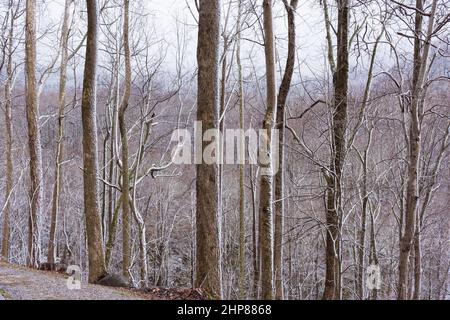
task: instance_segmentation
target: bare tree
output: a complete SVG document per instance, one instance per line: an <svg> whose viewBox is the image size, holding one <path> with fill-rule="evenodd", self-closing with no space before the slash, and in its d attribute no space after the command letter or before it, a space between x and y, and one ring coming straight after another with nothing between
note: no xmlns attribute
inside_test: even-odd
<svg viewBox="0 0 450 320"><path fill-rule="evenodd" d="M42 155L40 138L38 102L36 83L36 25L35 20L36 0L26 0L26 22L25 26L26 30L26 78L27 82L26 89L26 111L28 126L29 149L30 163L30 210L29 221L28 244L28 265L32 267L38 267L40 256L40 222L43 198L42 159Z"/></svg>
<svg viewBox="0 0 450 320"><path fill-rule="evenodd" d="M48 247L47 262L51 264L55 264L56 252L56 237L60 207L60 200L62 177L63 172L62 169L64 158L64 130L66 95L67 71L67 66L69 58L68 50L69 32L70 7L72 0L65 0L64 14L61 35L61 56L60 69L59 98L57 139L57 147L55 169L55 183L53 192L51 221Z"/></svg>
<svg viewBox="0 0 450 320"><path fill-rule="evenodd" d="M283 0L288 19L288 54L283 79L280 86L277 101L277 128L279 131L279 158L278 163L280 170L276 173L275 180L275 215L274 238L274 258L275 280L275 298L281 300L284 298L283 287L283 239L284 205L285 201L284 196L284 167L285 119L286 115L285 108L290 89L295 66L296 48L296 36L295 13L298 4L298 0L291 0L289 4L287 0Z"/></svg>
<svg viewBox="0 0 450 320"><path fill-rule="evenodd" d="M267 130L267 155L268 163L264 165L267 170L266 174L261 175L260 196L260 227L261 233L260 238L261 262L261 298L265 300L271 300L273 297L273 241L272 237L273 223L273 178L272 173L273 159L272 150L273 142L272 137L275 126L276 118L277 95L276 90L275 51L272 8L272 4L270 0L263 0L264 27L265 45L266 77L267 93L266 111L263 125L263 129Z"/></svg>
<svg viewBox="0 0 450 320"><path fill-rule="evenodd" d="M217 164L197 164L197 174L196 187L197 201L196 224L197 229L196 274L196 286L204 289L210 297L218 299L222 298L221 263L221 251L219 237L220 223L218 203L218 180ZM197 52L198 74L197 120L202 122L202 134L210 129L217 128L218 122L218 99L219 95L218 80L220 17L220 0L199 0L199 23ZM202 140L202 154L207 144Z"/></svg>
<svg viewBox="0 0 450 320"><path fill-rule="evenodd" d="M12 0L8 1L8 13L9 25L6 40L4 44L4 58L6 58L6 72L5 95L5 118L6 140L6 177L5 200L5 204L3 222L3 232L1 257L7 261L9 260L10 254L10 247L11 225L10 219L11 211L11 199L13 191L14 168L13 165L13 139L12 134L13 130L12 123L12 113L13 101L12 92L14 80L15 69L13 66L13 54L15 50L14 46L15 24L17 19L20 15L20 1L15 7Z"/></svg>
<svg viewBox="0 0 450 320"><path fill-rule="evenodd" d="M437 6L437 0L432 1L425 41L424 45L421 40L423 17L423 0L416 0L415 20L414 51L414 57L413 74L411 87L410 112L410 121L408 141L408 167L406 191L405 221L404 228L404 232L401 238L400 248L399 265L398 299L406 300L408 296L408 278L409 260L414 236L416 221L415 222L418 198L418 175L421 141L421 128L420 124L421 110L423 109L424 87L425 78L428 71L428 57L434 30L434 22Z"/></svg>
<svg viewBox="0 0 450 320"><path fill-rule="evenodd" d="M332 128L332 136L330 172L324 170L327 183L326 224L327 229L326 238L326 272L325 287L323 295L324 300L340 299L341 295L341 288L340 284L341 268L340 260L341 250L340 246L341 220L342 209L341 205L342 185L341 179L346 147L345 133L347 124L348 69L348 47L349 5L348 0L337 0L338 13L337 42L337 59L335 64L332 52L333 48L329 46L329 62L332 69L334 93ZM327 30L331 22L326 18ZM327 3L324 1L325 9Z"/></svg>
<svg viewBox="0 0 450 320"><path fill-rule="evenodd" d="M245 296L245 218L245 164L241 162L239 170L239 298L244 300ZM242 24L241 20L243 8L242 2L239 2L238 9L238 14L236 28L237 39L236 60L238 70L239 92L239 125L242 133L245 128L245 103L244 88L241 55L241 38ZM242 162L245 157L245 137L242 136L239 142Z"/></svg>
<svg viewBox="0 0 450 320"><path fill-rule="evenodd" d="M96 86L98 23L98 19L97 0L86 0L88 21L86 56L83 85L82 106L83 142L83 155L84 169L83 173L84 181L84 208L86 224L89 262L89 282L95 282L106 274L105 260L102 239L102 230L100 217L98 193L98 180L97 130L96 117Z"/></svg>
<svg viewBox="0 0 450 320"><path fill-rule="evenodd" d="M131 219L129 201L130 179L129 175L128 152L128 141L126 124L125 119L125 114L128 107L131 91L131 59L129 39L129 0L124 0L124 15L123 36L125 56L125 86L123 98L118 114L119 120L119 126L122 144L122 160L121 164L122 180L122 230L123 232L122 237L123 243L122 254L123 252L122 271L124 276L129 277L129 271L131 259L131 247L130 243L131 225Z"/></svg>

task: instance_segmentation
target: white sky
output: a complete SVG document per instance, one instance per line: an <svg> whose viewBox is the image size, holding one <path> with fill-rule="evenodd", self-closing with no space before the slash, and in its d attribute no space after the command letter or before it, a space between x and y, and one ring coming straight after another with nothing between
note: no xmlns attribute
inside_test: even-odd
<svg viewBox="0 0 450 320"><path fill-rule="evenodd" d="M148 14L148 34L156 34L157 39L164 39L168 44L168 53L163 67L169 71L175 71L174 64L175 59L177 23L187 23L187 34L186 57L184 64L185 70L194 70L196 57L196 47L197 27L187 4L188 2L191 8L195 10L194 0L140 0L143 5L142 12ZM300 65L300 70L303 77L317 76L322 77L328 69L326 62L326 43L322 9L318 0L301 0L296 13L298 58ZM277 51L280 61L280 65L284 68L287 40L287 32L285 11L281 0L276 0L274 9L275 33L277 40ZM46 0L40 6L40 16L39 23L41 31L48 24L55 23L59 25L63 12L64 0ZM244 59L252 46L253 60L256 65L260 75L264 73L264 67L263 48L245 40L243 40L243 53L244 65L248 67L244 72L250 72L250 64ZM56 50L54 43L56 39L54 35L52 39L41 39L39 51L42 56L39 61L44 61L52 56L52 51ZM224 8L221 13L223 17L227 11L225 7L229 0L223 0ZM255 39L253 33L243 34L244 38L251 38ZM235 4L232 10L237 10ZM155 51L161 49L155 47Z"/></svg>

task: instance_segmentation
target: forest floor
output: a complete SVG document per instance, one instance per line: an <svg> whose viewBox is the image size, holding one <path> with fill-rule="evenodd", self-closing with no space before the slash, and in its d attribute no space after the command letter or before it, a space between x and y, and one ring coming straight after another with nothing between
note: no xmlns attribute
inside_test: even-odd
<svg viewBox="0 0 450 320"><path fill-rule="evenodd" d="M35 270L20 266L8 264L0 262L0 300L175 300L182 299L201 300L203 298L199 291L187 289L175 289L153 288L146 289L145 292L129 289L104 287L104 286L81 283L81 290L69 290L67 284L68 275L52 272Z"/></svg>

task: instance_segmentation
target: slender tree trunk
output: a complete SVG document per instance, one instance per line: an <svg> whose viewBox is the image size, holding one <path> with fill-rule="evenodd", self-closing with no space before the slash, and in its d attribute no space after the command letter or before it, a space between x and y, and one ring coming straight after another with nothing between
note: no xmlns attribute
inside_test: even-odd
<svg viewBox="0 0 450 320"><path fill-rule="evenodd" d="M219 106L219 126L220 132L224 133L225 123L225 112L226 98L227 66L228 38L225 33L226 31L225 29L223 32L223 53L221 63L220 89ZM224 179L223 175L224 171L224 166L223 162L224 156L224 142L223 139L220 143L220 154L221 160L218 165L218 191L219 195L218 202L219 215L224 219L221 222L223 226L226 226L226 216L223 209L224 204L223 199L223 193ZM225 232L226 231L222 230L224 238L225 236Z"/></svg>
<svg viewBox="0 0 450 320"><path fill-rule="evenodd" d="M36 84L36 47L35 14L36 4L35 0L26 0L26 23L25 27L26 39L26 62L25 66L26 72L26 111L28 126L29 149L30 161L30 210L29 221L28 244L28 257L27 264L31 267L38 267L40 259L40 222L43 198L42 173L42 155L40 137L38 106L38 100Z"/></svg>
<svg viewBox="0 0 450 320"><path fill-rule="evenodd" d="M240 153L241 161L239 169L239 297L242 301L246 297L245 286L245 264L246 260L245 253L245 178L245 165L244 161L245 157L245 137L243 134L240 138ZM244 88L242 67L241 58L241 26L242 4L243 3L239 2L238 18L237 23L237 45L236 58L238 69L239 93L239 124L242 133L245 129L244 112L245 105Z"/></svg>
<svg viewBox="0 0 450 320"><path fill-rule="evenodd" d="M262 143L267 143L267 157L268 163L262 166L261 175L260 200L260 227L261 233L260 237L261 269L260 273L261 279L261 298L265 300L269 300L273 299L273 206L274 191L273 184L273 156L272 152L273 144L272 138L274 127L275 129L277 100L276 89L275 50L273 26L272 5L271 0L263 0L264 31L265 35L265 49L266 71L267 93L266 113L264 119L263 128L267 134L267 141Z"/></svg>
<svg viewBox="0 0 450 320"><path fill-rule="evenodd" d="M362 201L361 220L361 226L359 234L357 254L357 266L358 270L357 275L357 291L358 299L363 300L365 296L364 291L364 279L363 281L364 273L364 264L365 246L366 230L367 208L368 203L367 182L367 158L368 150L366 149L364 154L363 171Z"/></svg>
<svg viewBox="0 0 450 320"><path fill-rule="evenodd" d="M106 274L104 252L102 240L102 236L98 188L98 170L96 108L96 82L97 60L97 47L98 19L97 0L86 0L88 21L86 56L84 74L82 102L83 146L83 157L84 169L83 173L84 183L84 206L86 225L87 239L89 262L89 282L91 283L96 281Z"/></svg>
<svg viewBox="0 0 450 320"><path fill-rule="evenodd" d="M206 164L202 162L197 167L196 193L197 199L196 224L197 228L196 243L196 286L203 289L212 299L222 299L220 232L220 221L218 203L218 179L217 164ZM202 134L209 129L218 129L218 115L219 107L218 103L219 91L218 85L220 20L220 0L199 0L199 24L197 53L198 71L198 97L197 118L202 124ZM201 151L205 149L207 143L203 141Z"/></svg>
<svg viewBox="0 0 450 320"><path fill-rule="evenodd" d="M109 157L110 159L108 168L109 174L109 181L111 184L115 184L117 179L117 170L116 152L118 136L117 124L118 120L119 98L118 69L120 64L120 55L118 51L112 73L111 104L111 112L110 110L111 124L110 142ZM108 268L115 239L115 231L117 223L120 205L116 211L117 205L116 196L117 192L115 188L109 186L108 191L108 206L107 210L108 218L108 239L106 249L106 267Z"/></svg>
<svg viewBox="0 0 450 320"><path fill-rule="evenodd" d="M10 6L10 24L7 43L8 48L7 77L5 87L5 119L6 141L6 177L5 200L6 202L3 214L3 232L1 257L6 261L9 261L10 251L10 223L11 203L11 199L13 188L13 177L14 173L12 157L12 147L13 143L12 132L12 94L13 68L13 48L14 26L15 20L14 20L12 8Z"/></svg>
<svg viewBox="0 0 450 320"><path fill-rule="evenodd" d="M116 230L118 222L120 209L122 205L122 196L121 194L115 206L109 226L109 228L108 239L106 243L105 262L106 267L108 270L110 263L111 259L113 250L115 245L116 234Z"/></svg>
<svg viewBox="0 0 450 320"><path fill-rule="evenodd" d="M422 265L421 248L420 223L418 220L414 236L414 288L412 300L420 300L421 296L421 291Z"/></svg>
<svg viewBox="0 0 450 320"><path fill-rule="evenodd" d="M282 300L284 296L283 291L283 234L284 198L284 163L285 123L285 110L287 98L289 93L295 65L296 37L295 12L299 0L291 0L290 4L285 0L284 3L288 18L288 55L283 78L279 90L277 101L277 128L279 131L279 157L278 162L279 170L276 174L275 179L275 217L274 240L274 258L275 280L275 299Z"/></svg>
<svg viewBox="0 0 450 320"><path fill-rule="evenodd" d="M258 217L256 193L256 185L255 181L256 177L253 177L253 165L250 168L250 181L251 185L252 205L252 240L253 262L253 298L256 299L258 298L259 278L259 254L258 245L259 241L258 232Z"/></svg>
<svg viewBox="0 0 450 320"><path fill-rule="evenodd" d="M103 233L102 234L103 242L106 243L107 239L107 216L106 212L108 199L107 198L107 184L103 182L102 186L101 207L101 213L102 229ZM108 152L107 148L108 142L111 136L110 133L109 128L105 128L107 132L103 140L102 157L102 179L106 182L108 178L107 174L108 168L107 164L108 160Z"/></svg>
<svg viewBox="0 0 450 320"><path fill-rule="evenodd" d="M364 259L365 251L366 229L368 198L368 184L367 180L368 170L368 156L372 139L373 128L370 128L368 142L362 159L363 173L362 201L361 220L361 226L359 235L357 255L358 253L357 270L357 293L359 299L364 299L365 296L363 279L364 275ZM369 99L373 77L373 70L378 46L383 32L381 32L376 41L372 53L367 78L363 99L361 106L358 122L354 132L350 139L349 146L351 146L360 126L363 122L365 117L365 112Z"/></svg>
<svg viewBox="0 0 450 320"><path fill-rule="evenodd" d="M57 125L57 147L55 169L55 182L52 203L52 209L50 231L47 258L47 262L53 264L55 263L56 253L56 237L58 225L58 219L60 207L60 196L63 171L62 164L64 160L64 131L65 111L66 79L67 75L68 53L69 23L70 7L72 0L65 0L65 5L63 23L61 37L61 46L62 50L61 57L60 75L59 94L58 127Z"/></svg>
<svg viewBox="0 0 450 320"><path fill-rule="evenodd" d="M131 208L138 226L139 252L140 276L141 280L139 285L143 288L148 287L148 266L147 251L146 232L145 221L140 213L137 208L137 183L138 175L136 174L139 170L141 165L141 160L143 156L145 144L148 136L149 129L151 126L151 122L146 122L145 126L147 130L146 134L144 134L144 123L141 123L142 127L141 128L139 145L140 145L138 152L136 165L134 169L133 179L133 183L132 204Z"/></svg>
<svg viewBox="0 0 450 320"><path fill-rule="evenodd" d="M406 190L405 229L400 242L399 271L398 292L398 300L404 300L408 299L408 271L410 254L413 242L414 233L416 229L416 214L418 199L418 175L421 141L420 110L419 105L421 104L425 75L427 71L429 50L431 45L431 38L433 34L434 19L437 6L437 0L433 1L428 23L428 28L425 41L423 47L421 38L423 17L421 12L423 11L423 0L416 0L416 7L415 30L414 53L414 61L412 85L411 95L410 112L411 117L409 130L408 153L408 176Z"/></svg>
<svg viewBox="0 0 450 320"><path fill-rule="evenodd" d="M448 142L450 137L450 124L448 124L446 130L438 155L431 170L431 180L428 186L418 215L417 224L414 236L414 289L413 300L421 300L422 284L422 269L421 238L421 233L426 212L432 197L432 193L436 184L436 181L439 174L442 163L443 158L446 150L449 146Z"/></svg>
<svg viewBox="0 0 450 320"><path fill-rule="evenodd" d="M348 0L338 0L338 23L337 46L337 58L336 71L333 77L334 91L334 99L332 145L332 157L331 161L332 175L327 177L328 186L327 195L327 201L326 222L327 226L326 249L326 269L325 288L323 296L324 300L340 299L340 284L341 270L340 272L341 252L340 244L341 238L341 205L342 191L341 184L342 170L344 162L346 145L345 140L345 134L347 123L348 67L348 31L349 9Z"/></svg>
<svg viewBox="0 0 450 320"><path fill-rule="evenodd" d="M376 244L375 229L375 224L374 215L372 211L370 213L370 221L371 225L370 232L370 263L373 265L379 265L379 261L378 257ZM371 292L371 297L370 295L371 300L377 300L378 298L378 290L374 287Z"/></svg>
<svg viewBox="0 0 450 320"><path fill-rule="evenodd" d="M129 0L124 0L124 26L123 33L125 57L125 86L123 99L119 111L119 128L121 136L122 146L122 200L122 225L122 238L123 242L122 251L123 256L122 267L123 275L128 278L130 277L130 273L129 269L131 265L131 245L130 241L131 229L131 221L129 199L130 182L128 158L128 141L126 123L125 114L129 104L129 100L131 92L131 58L129 40Z"/></svg>

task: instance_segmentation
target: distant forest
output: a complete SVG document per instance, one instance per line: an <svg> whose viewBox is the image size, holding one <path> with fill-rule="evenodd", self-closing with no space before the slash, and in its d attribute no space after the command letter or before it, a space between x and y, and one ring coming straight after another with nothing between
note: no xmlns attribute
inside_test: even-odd
<svg viewBox="0 0 450 320"><path fill-rule="evenodd" d="M450 0L184 0L177 4L182 10L164 20L174 22L169 32L153 20L152 2L141 0L5 0L0 2L0 207L1 261L51 271L78 265L85 281L96 284L110 274L136 288L197 288L210 299L349 300L450 300ZM305 34L302 25L317 23L317 34ZM317 36L313 49L302 41Z"/></svg>

